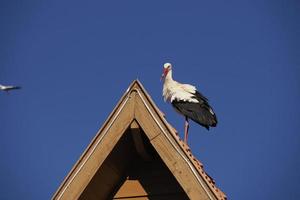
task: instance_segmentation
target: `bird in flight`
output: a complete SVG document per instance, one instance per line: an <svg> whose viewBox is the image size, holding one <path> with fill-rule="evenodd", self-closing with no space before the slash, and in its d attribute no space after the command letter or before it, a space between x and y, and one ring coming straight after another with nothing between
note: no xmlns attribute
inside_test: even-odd
<svg viewBox="0 0 300 200"><path fill-rule="evenodd" d="M0 84L0 90L3 91L7 92L7 93L11 90L21 89L21 87L17 86L9 86L11 85L7 86L3 85Z"/></svg>
<svg viewBox="0 0 300 200"><path fill-rule="evenodd" d="M208 104L208 99L198 91L195 86L188 84L182 84L172 79L172 65L169 63L165 63L163 67L163 71L162 78L164 82L163 85L163 94L164 100L172 104L177 112L185 117L184 138L184 142L187 143L188 132L189 126L189 119L190 119L204 127L205 127L208 131L210 127L215 127L217 124L217 118L214 112L212 107Z"/></svg>

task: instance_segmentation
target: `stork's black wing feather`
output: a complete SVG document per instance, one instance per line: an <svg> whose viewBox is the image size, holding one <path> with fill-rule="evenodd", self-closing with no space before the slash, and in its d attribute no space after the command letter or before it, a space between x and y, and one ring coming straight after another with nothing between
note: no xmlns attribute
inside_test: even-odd
<svg viewBox="0 0 300 200"><path fill-rule="evenodd" d="M195 98L202 101L208 102L208 99L202 94L198 91L196 89L194 96L195 94Z"/></svg>
<svg viewBox="0 0 300 200"><path fill-rule="evenodd" d="M194 99L195 97L199 102L200 103L196 103L179 100L174 100L172 103L173 107L180 113L185 116L208 129L210 128L208 127L215 127L217 124L217 119L216 115L211 107L208 103L208 99L201 94L200 92L196 91Z"/></svg>

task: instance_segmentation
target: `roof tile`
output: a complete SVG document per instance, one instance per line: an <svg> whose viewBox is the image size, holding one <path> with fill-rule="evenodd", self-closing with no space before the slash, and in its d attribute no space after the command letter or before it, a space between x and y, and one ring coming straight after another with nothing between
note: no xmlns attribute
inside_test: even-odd
<svg viewBox="0 0 300 200"><path fill-rule="evenodd" d="M213 178L207 174L204 170L204 167L202 163L194 156L193 155L191 150L189 146L181 140L175 128L173 128L165 119L165 121L170 128L171 126L174 131L171 131L178 144L180 145L182 149L185 153L190 159L190 160L194 165L198 172L206 182L207 184L214 193L216 197L220 200L227 200L227 196L218 188L217 187L215 182Z"/></svg>

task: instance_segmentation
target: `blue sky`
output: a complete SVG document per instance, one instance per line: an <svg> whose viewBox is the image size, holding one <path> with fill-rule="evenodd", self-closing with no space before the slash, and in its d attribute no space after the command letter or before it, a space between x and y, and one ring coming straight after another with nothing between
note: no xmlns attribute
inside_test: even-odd
<svg viewBox="0 0 300 200"><path fill-rule="evenodd" d="M173 77L178 81L193 84L208 97L219 119L218 127L208 132L197 124L191 123L189 138L192 151L198 159L204 163L206 171L216 180L217 184L227 195L230 199L284 199L295 200L300 198L300 137L299 133L300 95L300 2L295 0L229 1L68 1L29 1L14 0L0 2L0 83L20 85L23 89L10 94L0 93L0 195L0 199L49 199L87 146L132 81L138 77L158 106L166 115L167 119L179 132L183 132L183 118L174 112L170 105L164 103L161 95L162 85L160 78L163 62L173 63Z"/></svg>

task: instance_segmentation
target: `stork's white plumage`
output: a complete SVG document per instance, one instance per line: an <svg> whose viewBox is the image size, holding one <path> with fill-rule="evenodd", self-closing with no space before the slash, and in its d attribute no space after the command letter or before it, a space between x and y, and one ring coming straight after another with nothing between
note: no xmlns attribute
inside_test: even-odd
<svg viewBox="0 0 300 200"><path fill-rule="evenodd" d="M217 124L217 119L216 115L211 107L208 103L208 99L204 96L197 90L195 86L188 84L182 84L172 79L172 65L169 63L165 63L164 66L162 77L164 79L163 90L163 94L164 100L172 104L176 111L180 113L181 115L185 116L185 135L184 140L187 144L188 129L189 127L188 118L203 126L209 130L209 127L215 127Z"/></svg>
<svg viewBox="0 0 300 200"><path fill-rule="evenodd" d="M7 92L11 90L19 89L22 87L16 86L9 86L11 85L7 86L3 85L0 84L0 90L5 91Z"/></svg>

